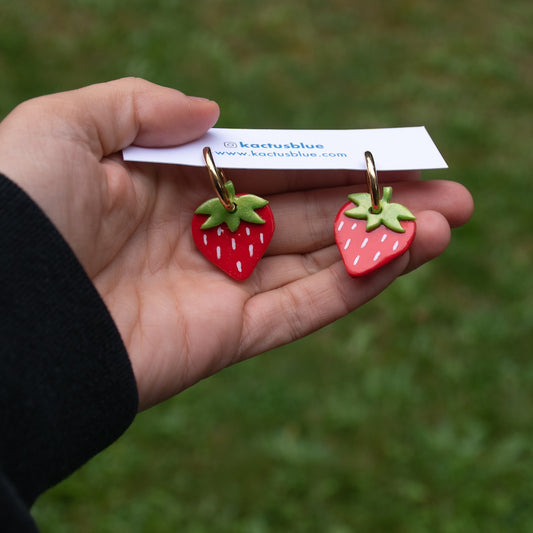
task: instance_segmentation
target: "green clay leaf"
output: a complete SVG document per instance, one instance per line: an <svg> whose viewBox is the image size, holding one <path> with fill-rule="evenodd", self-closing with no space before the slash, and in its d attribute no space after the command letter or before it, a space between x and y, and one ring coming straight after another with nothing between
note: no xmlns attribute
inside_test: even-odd
<svg viewBox="0 0 533 533"><path fill-rule="evenodd" d="M372 208L372 203L371 199L370 194L366 193L356 193L348 195L348 199L356 205L356 207L349 210L345 211L345 215L352 218L361 219L367 219L369 212Z"/></svg>
<svg viewBox="0 0 533 533"><path fill-rule="evenodd" d="M264 224L265 220L260 217L254 210L264 207L268 204L268 201L255 195L242 195L244 196L236 197L235 202L237 206L237 211L241 219L248 222L258 224Z"/></svg>
<svg viewBox="0 0 533 533"><path fill-rule="evenodd" d="M205 202L198 207L195 212L197 214L209 215L209 218L202 224L201 229L208 229L219 226L225 222L231 232L236 232L240 224L241 220L255 224L264 224L265 220L258 215L255 210L266 206L269 201L254 195L250 195L236 196L234 186L230 180L225 185L230 200L236 207L234 211L228 211L218 198L213 198Z"/></svg>
<svg viewBox="0 0 533 533"><path fill-rule="evenodd" d="M214 198L205 202L197 208L195 212L196 214L209 215L209 217L200 228L207 229L218 226L225 222L228 213L218 198Z"/></svg>
<svg viewBox="0 0 533 533"><path fill-rule="evenodd" d="M233 183L231 182L233 181L228 181L225 183L225 187L228 192L230 199L230 200L234 201L235 197L235 188Z"/></svg>
<svg viewBox="0 0 533 533"><path fill-rule="evenodd" d="M380 202L380 210L376 214L373 209L370 194L366 193L355 193L348 196L349 200L356 204L356 207L346 210L344 214L351 218L367 220L366 230L370 231L382 225L384 225L393 231L400 233L406 232L401 225L400 220L415 220L416 218L406 207L400 204L389 202L392 194L392 187L385 187L383 191L383 197Z"/></svg>
<svg viewBox="0 0 533 533"><path fill-rule="evenodd" d="M238 228L240 224L241 220L237 212L238 211L230 212L226 211L227 215L227 216L224 221L227 225L231 232L235 232Z"/></svg>
<svg viewBox="0 0 533 533"><path fill-rule="evenodd" d="M383 224L392 230L401 233L405 231L402 227L400 223L401 220L416 220L414 216L407 208L400 204L394 203L388 204L383 209L384 212L383 217Z"/></svg>

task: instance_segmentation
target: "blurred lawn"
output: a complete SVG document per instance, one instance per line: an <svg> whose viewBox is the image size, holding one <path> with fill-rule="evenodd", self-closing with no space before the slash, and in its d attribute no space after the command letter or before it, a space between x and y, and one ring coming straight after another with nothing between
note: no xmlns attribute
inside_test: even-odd
<svg viewBox="0 0 533 533"><path fill-rule="evenodd" d="M39 501L34 512L44 532L314 532L533 532L533 364L531 355L533 311L531 214L533 158L533 3L529 0L286 1L148 0L35 0L4 2L0 8L0 111L2 115L27 97L133 74L219 101L222 111L219 127L342 128L426 125L450 165L450 170L426 172L425 177L457 179L469 187L476 201L476 214L468 226L454 232L452 244L441 258L397 282L381 296L352 315L302 341L223 372L161 406L143 414L120 441Z"/></svg>

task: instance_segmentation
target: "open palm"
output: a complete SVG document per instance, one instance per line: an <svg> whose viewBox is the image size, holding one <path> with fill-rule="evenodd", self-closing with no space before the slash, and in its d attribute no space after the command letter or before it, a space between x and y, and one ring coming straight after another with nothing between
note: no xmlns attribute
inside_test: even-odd
<svg viewBox="0 0 533 533"><path fill-rule="evenodd" d="M130 355L139 390L140 408L147 408L226 366L298 338L342 316L375 296L399 275L442 253L449 240L450 227L464 223L472 213L472 198L462 186L448 181L420 182L416 174L387 175L385 179L394 183L394 200L408 206L418 217L418 232L410 251L373 274L357 280L348 277L335 245L332 223L348 194L363 189L364 175L353 172L307 172L233 171L230 176L238 192L250 192L268 198L276 220L276 231L266 255L246 282L234 281L208 262L194 247L189 226L196 206L214 195L205 168L123 163L119 151L132 143L144 146L167 146L187 142L201 136L219 118L216 104L138 80L128 79L37 99L18 107L0 126L0 170L24 188L45 211L73 249L110 310Z"/></svg>

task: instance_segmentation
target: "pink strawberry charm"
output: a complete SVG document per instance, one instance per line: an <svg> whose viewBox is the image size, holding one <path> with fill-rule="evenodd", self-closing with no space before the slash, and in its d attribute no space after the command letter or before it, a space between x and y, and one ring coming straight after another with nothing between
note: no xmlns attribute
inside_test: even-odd
<svg viewBox="0 0 533 533"><path fill-rule="evenodd" d="M227 209L218 197L206 201L196 209L192 223L192 234L194 242L201 253L210 261L234 279L239 280L244 280L249 277L260 259L264 254L273 234L275 225L273 215L267 200L251 194L236 195L234 187L231 181L226 181L224 186L228 203L233 208Z"/></svg>
<svg viewBox="0 0 533 533"><path fill-rule="evenodd" d="M383 187L383 197L379 203L379 207L374 207L371 194L367 193L356 193L348 196L350 202L346 203L338 213L335 222L335 239L342 256L346 269L351 276L360 276L371 272L403 254L408 248L414 239L416 228L415 217L406 207L395 203L390 203L392 192L392 187Z"/></svg>

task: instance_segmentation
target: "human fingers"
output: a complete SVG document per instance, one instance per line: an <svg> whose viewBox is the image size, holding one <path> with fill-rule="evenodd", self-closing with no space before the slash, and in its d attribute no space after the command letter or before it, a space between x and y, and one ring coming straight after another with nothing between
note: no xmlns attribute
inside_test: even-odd
<svg viewBox="0 0 533 533"><path fill-rule="evenodd" d="M440 213L433 211L421 211L419 215L419 228L415 239L407 252L374 272L352 279L347 273L335 245L307 254L297 254L265 258L258 267L256 275L252 282L256 293L248 301L244 310L243 349L241 357L247 357L297 339L318 329L349 313L380 293L398 276L415 269L443 252L450 241L450 229L447 219ZM264 335L264 323L269 324L269 335Z"/></svg>
<svg viewBox="0 0 533 533"><path fill-rule="evenodd" d="M408 253L408 262L403 273L408 273L442 254L447 247L451 239L451 231L449 223L443 214L436 211L422 211L417 214L417 233Z"/></svg>
<svg viewBox="0 0 533 533"><path fill-rule="evenodd" d="M243 330L238 358L244 359L298 339L344 316L376 296L406 269L409 259L409 252L374 272L361 278L349 278L341 261L337 261L326 268L294 280L265 292L259 292L248 300L243 311ZM265 324L268 324L268 333L265 335Z"/></svg>
<svg viewBox="0 0 533 533"><path fill-rule="evenodd" d="M334 169L324 170L284 170L262 169L232 169L225 174L235 183L238 190L263 195L274 194L286 192L345 186L351 186L366 183L366 171L360 170L338 170ZM420 179L421 171L384 171L379 173L380 182L416 181Z"/></svg>
<svg viewBox="0 0 533 533"><path fill-rule="evenodd" d="M303 253L295 253L265 257L258 265L251 280L251 293L270 291L317 273L332 266L335 262L342 262L340 252L335 244L330 244L314 251ZM404 270L408 272L435 258L443 252L449 243L451 234L449 224L445 217L439 212L426 210L418 213L416 237L410 247L407 255L408 261Z"/></svg>
<svg viewBox="0 0 533 533"><path fill-rule="evenodd" d="M333 222L338 211L347 201L347 195L352 192L364 190L365 185L357 188L351 186L284 194L271 197L271 204L276 220L276 231L268 250L268 255L274 255L290 253L304 253L319 249L334 242ZM394 184L392 201L403 204L416 214L426 209L441 213L450 226L455 227L463 224L470 218L473 208L472 198L468 191L460 184L448 181L428 181L424 182L403 182ZM419 227L423 221L419 221Z"/></svg>
<svg viewBox="0 0 533 533"><path fill-rule="evenodd" d="M401 183L393 185L393 194L392 201L397 202L412 208L415 211L427 209L437 211L442 213L452 228L461 226L468 222L473 213L474 207L474 202L471 194L465 186L457 182L446 180L428 180L417 184Z"/></svg>
<svg viewBox="0 0 533 533"><path fill-rule="evenodd" d="M218 118L219 112L218 105L214 102L200 98L187 96L179 91L157 85L141 79L125 78L118 80L94 85L71 91L36 98L21 105L15 112L17 116L25 112L35 116L34 127L38 128L40 123L46 123L49 129L51 119L55 125L64 120L58 135L67 135L72 139L85 141L99 158L119 151L133 143L143 146L165 146L181 144L198 138L212 126Z"/></svg>

